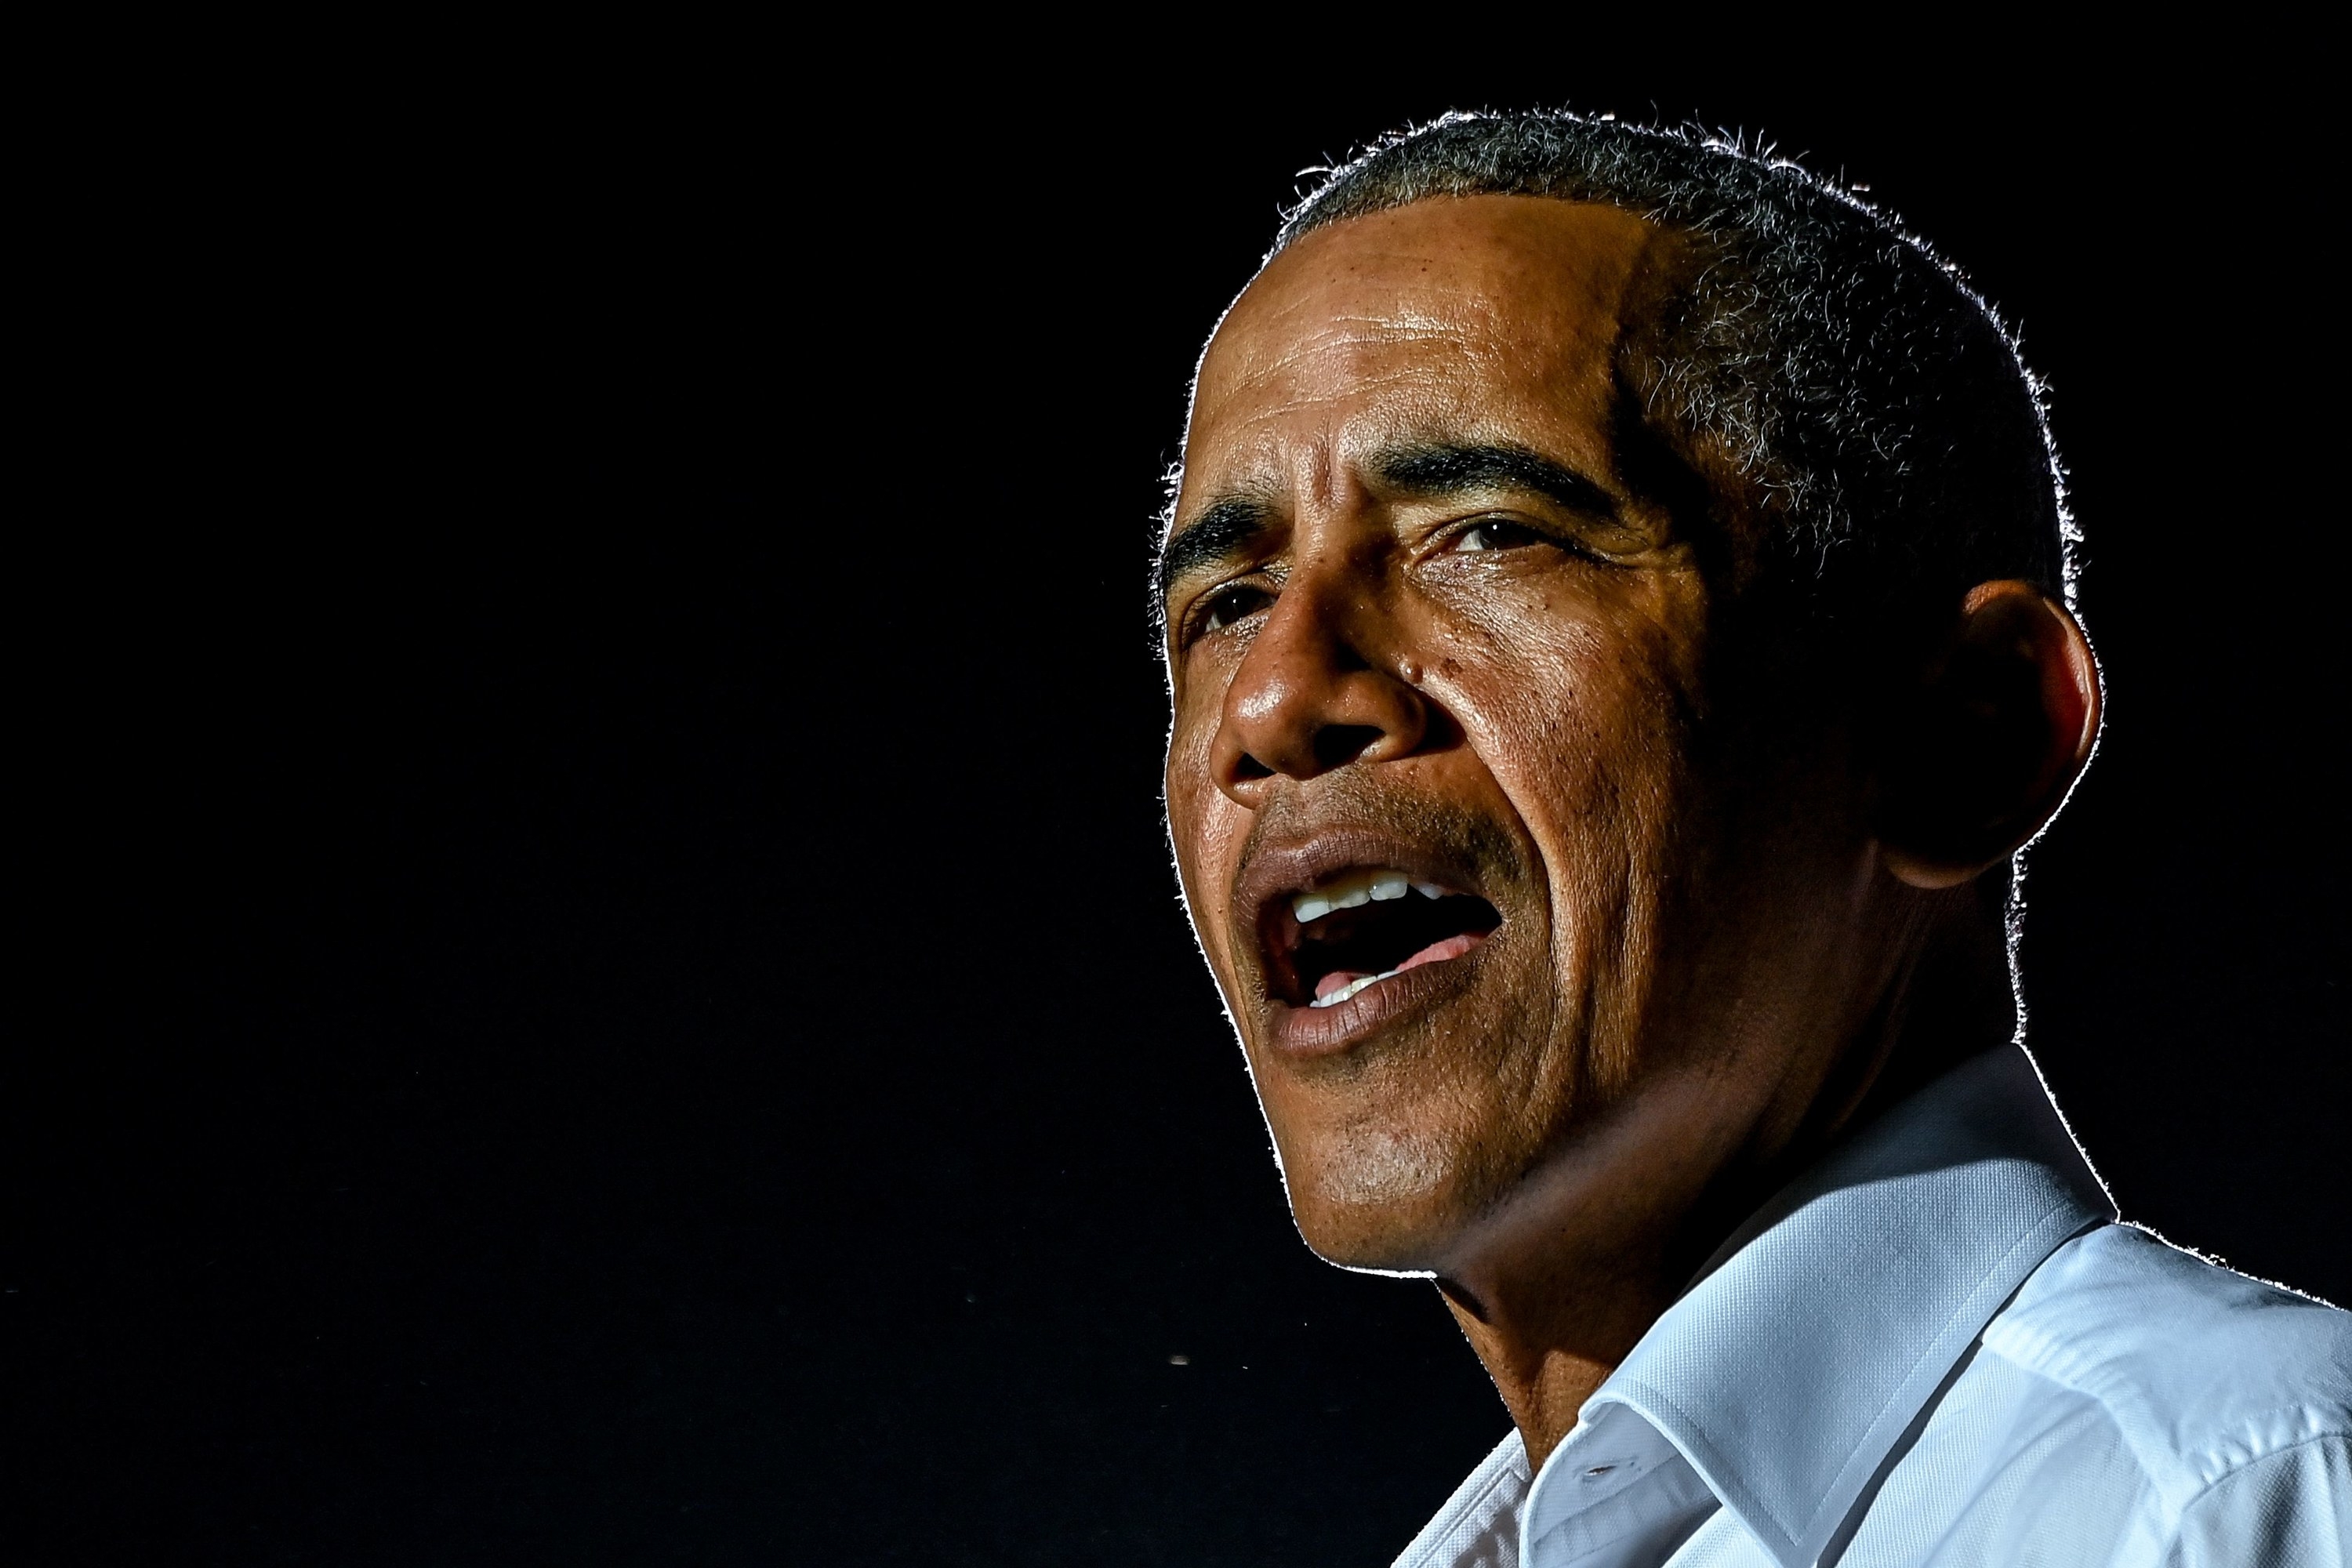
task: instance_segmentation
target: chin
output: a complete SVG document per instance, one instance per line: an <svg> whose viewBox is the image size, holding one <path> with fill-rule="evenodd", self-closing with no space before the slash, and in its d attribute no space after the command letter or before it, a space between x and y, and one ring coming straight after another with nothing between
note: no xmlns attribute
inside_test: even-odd
<svg viewBox="0 0 2352 1568"><path fill-rule="evenodd" d="M1358 1129L1318 1148L1306 1161L1284 1163L1294 1219L1308 1247L1326 1261L1350 1270L1423 1277L1433 1274L1475 1208L1465 1204L1459 1163L1442 1146L1389 1129Z"/></svg>

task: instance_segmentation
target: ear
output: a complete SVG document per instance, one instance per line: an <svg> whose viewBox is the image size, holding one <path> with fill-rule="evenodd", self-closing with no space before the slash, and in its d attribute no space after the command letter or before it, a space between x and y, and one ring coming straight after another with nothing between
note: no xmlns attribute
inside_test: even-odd
<svg viewBox="0 0 2352 1568"><path fill-rule="evenodd" d="M1949 640L1881 731L1887 741L1879 768L1875 826L1885 866L1899 880L1925 889L1952 887L1972 879L2029 841L2053 817L2089 758L2100 721L2101 696L2097 665L2086 637L2068 609L2029 583L2001 579L1971 588Z"/></svg>

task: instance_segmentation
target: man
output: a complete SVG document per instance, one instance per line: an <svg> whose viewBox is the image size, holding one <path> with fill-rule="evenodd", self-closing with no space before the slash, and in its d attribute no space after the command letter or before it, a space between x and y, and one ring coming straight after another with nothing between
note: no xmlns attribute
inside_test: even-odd
<svg viewBox="0 0 2352 1568"><path fill-rule="evenodd" d="M1564 116L1453 117L1376 148L1307 198L1202 358L1159 577L1173 701L1166 802L1187 907L1244 1046L1304 1239L1340 1267L1433 1279L1498 1388L1516 1428L1402 1555L1408 1564L2339 1563L2352 1511L2352 1320L2121 1227L2023 1053L2011 965L2015 856L2056 813L2092 752L2101 702L2094 654L2068 607L2068 526L2035 386L1984 305L1920 246L1803 171L1697 138Z"/></svg>

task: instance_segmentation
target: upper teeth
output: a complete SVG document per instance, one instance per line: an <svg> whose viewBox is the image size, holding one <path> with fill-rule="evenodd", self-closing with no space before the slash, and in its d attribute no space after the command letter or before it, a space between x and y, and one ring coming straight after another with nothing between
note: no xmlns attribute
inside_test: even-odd
<svg viewBox="0 0 2352 1568"><path fill-rule="evenodd" d="M1412 881L1404 872L1385 868L1347 871L1317 889L1292 896L1291 904L1295 917L1303 926L1334 910L1358 907L1371 901L1389 901L1403 898L1409 890L1433 900L1444 896L1444 889L1435 884Z"/></svg>

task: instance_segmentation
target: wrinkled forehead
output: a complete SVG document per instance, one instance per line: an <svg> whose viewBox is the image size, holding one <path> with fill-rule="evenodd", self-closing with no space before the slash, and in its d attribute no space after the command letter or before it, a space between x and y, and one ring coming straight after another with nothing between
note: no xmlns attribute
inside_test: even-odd
<svg viewBox="0 0 2352 1568"><path fill-rule="evenodd" d="M1199 480L1223 489L1315 446L1333 454L1412 428L1545 441L1570 455L1601 459L1612 415L1616 352L1642 278L1655 269L1660 230L1615 206L1518 195L1432 199L1313 230L1274 258L1250 285L1220 326L1201 365L1186 445L1187 491Z"/></svg>

